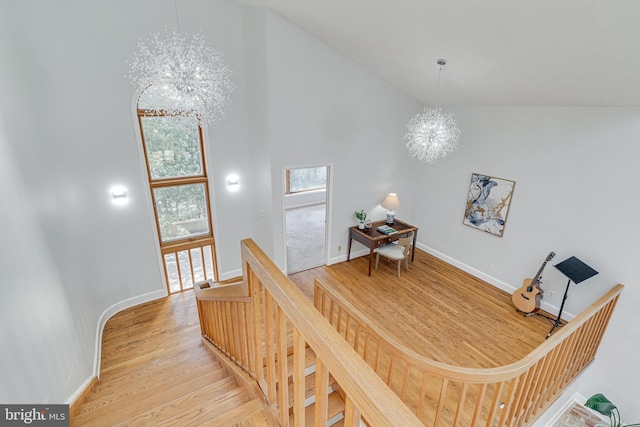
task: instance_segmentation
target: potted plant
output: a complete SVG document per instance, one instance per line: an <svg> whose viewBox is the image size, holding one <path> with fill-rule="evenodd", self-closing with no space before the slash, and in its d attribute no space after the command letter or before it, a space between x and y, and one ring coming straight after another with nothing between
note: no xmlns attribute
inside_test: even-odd
<svg viewBox="0 0 640 427"><path fill-rule="evenodd" d="M640 423L628 424L622 424L619 411L615 405L602 394L599 393L592 396L585 402L584 406L594 410L608 417L609 417L611 427L625 427L640 426Z"/></svg>
<svg viewBox="0 0 640 427"><path fill-rule="evenodd" d="M361 211L355 211L355 215L359 222L358 228L360 229L364 229L365 225L365 221L367 216L367 213L363 210L359 210Z"/></svg>

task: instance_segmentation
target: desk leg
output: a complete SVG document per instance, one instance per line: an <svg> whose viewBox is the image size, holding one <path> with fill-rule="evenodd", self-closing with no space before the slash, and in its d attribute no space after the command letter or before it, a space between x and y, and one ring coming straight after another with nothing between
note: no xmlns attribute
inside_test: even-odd
<svg viewBox="0 0 640 427"><path fill-rule="evenodd" d="M348 241L348 247L347 260L349 263L350 259L350 254L352 242L352 238L350 235Z"/></svg>
<svg viewBox="0 0 640 427"><path fill-rule="evenodd" d="M368 276L371 276L372 266L373 259L374 255L374 248L372 244L370 250L369 261Z"/></svg>
<svg viewBox="0 0 640 427"><path fill-rule="evenodd" d="M414 231L413 245L411 261L412 262L414 261L416 248L417 236L418 229Z"/></svg>

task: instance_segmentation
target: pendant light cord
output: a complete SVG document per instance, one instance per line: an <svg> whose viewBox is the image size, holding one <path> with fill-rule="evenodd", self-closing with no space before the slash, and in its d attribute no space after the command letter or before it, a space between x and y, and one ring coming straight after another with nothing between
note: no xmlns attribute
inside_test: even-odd
<svg viewBox="0 0 640 427"><path fill-rule="evenodd" d="M176 21L178 29L178 32L181 32L181 30L179 16L178 11L177 0L174 0L174 4L176 17Z"/></svg>
<svg viewBox="0 0 640 427"><path fill-rule="evenodd" d="M436 96L436 103L435 107L437 110L438 104L439 94L439 90L441 74L442 69L445 64L446 66L446 61L441 59L440 58L437 62L438 65L440 65L438 77L437 87Z"/></svg>

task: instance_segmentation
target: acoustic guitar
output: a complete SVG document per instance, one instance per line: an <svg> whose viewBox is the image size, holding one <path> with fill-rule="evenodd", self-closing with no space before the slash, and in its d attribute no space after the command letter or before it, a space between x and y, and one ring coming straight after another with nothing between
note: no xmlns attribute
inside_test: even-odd
<svg viewBox="0 0 640 427"><path fill-rule="evenodd" d="M518 289L513 293L512 298L513 303L518 310L527 313L537 312L540 308L540 301L543 291L540 287L541 282L540 279L542 272L548 262L552 260L555 255L555 252L550 252L535 275L534 279L525 279L522 287Z"/></svg>

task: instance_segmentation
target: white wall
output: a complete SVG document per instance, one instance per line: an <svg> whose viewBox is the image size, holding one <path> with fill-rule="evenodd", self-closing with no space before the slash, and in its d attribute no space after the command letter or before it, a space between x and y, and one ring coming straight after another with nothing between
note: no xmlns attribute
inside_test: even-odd
<svg viewBox="0 0 640 427"><path fill-rule="evenodd" d="M2 259L2 288L12 298L3 300L2 325L20 320L22 329L3 329L1 402L62 402L68 400L93 374L102 325L117 309L165 294L149 197L132 110L133 88L125 77L138 40L176 20L173 0L112 1L108 2L69 0L0 2L0 93L0 122L4 127L0 141L4 160L16 166L3 169L2 199L13 206L3 212L3 248L11 253ZM261 9L244 8L228 0L178 2L181 29L188 33L205 32L212 43L224 53L237 88L233 95L233 107L226 119L206 131L218 265L222 279L240 273L240 239L253 236L282 265L284 250L282 235L282 168L297 165L335 164L335 240L343 241L356 209L374 209L386 193L404 187L409 177L401 147L386 147L401 134L404 116L420 108L412 99L276 15ZM129 204L118 208L112 204L109 189L115 184L125 186ZM233 194L225 188L228 173L239 174L241 189ZM44 339L36 333L49 325L61 328ZM51 378L38 382L32 372L51 371ZM410 213L410 200L407 196L405 214ZM21 282L38 281L28 288ZM22 380L20 393L12 392ZM47 318L59 320L44 325Z"/></svg>
<svg viewBox="0 0 640 427"><path fill-rule="evenodd" d="M559 261L574 254L601 273L570 290L567 311L576 313L617 281L627 285L593 368L582 378L579 392L587 396L600 390L620 405L627 419L640 419L640 408L633 408L640 378L634 363L638 339L638 273L634 261L637 230L633 216L640 203L633 193L632 171L638 158L639 114L638 109L517 108L454 108L463 132L460 151L449 160L432 166L416 165L407 157L402 139L406 122L423 106L285 20L263 9L243 8L228 0L179 2L182 28L194 32L204 29L213 44L225 52L237 86L229 118L207 132L220 275L234 274L240 270L239 239L253 236L279 266L284 265L282 171L286 167L332 164L333 184L329 257L334 261L346 258L347 228L356 223L352 212L365 208L374 219L385 216L379 204L387 192L398 192L402 205L397 216L420 226L419 243L514 289L535 272L548 252L554 250ZM25 0L0 3L0 166L2 255L0 283L3 291L0 402L62 402L91 376L100 317L122 302L164 292L146 186L131 114L132 87L124 77L137 41L176 18L173 0L99 1L61 0L54 2ZM461 225L471 172L491 174L518 182L503 239ZM544 277L544 290L556 290L556 306L564 288L564 278L549 267ZM108 189L116 183L128 188L129 204L118 210L111 204ZM241 192L226 192L226 174L240 175ZM32 373L48 371L44 377Z"/></svg>
<svg viewBox="0 0 640 427"><path fill-rule="evenodd" d="M284 252L282 221L283 207L282 196L284 192L282 181L283 169L288 168L332 164L333 181L331 214L329 258L346 259L347 228L355 224L354 211L362 209L384 218L384 210L378 206L388 192L398 192L402 205L397 217L411 221L411 164L404 152L402 140L406 120L421 109L422 105L284 19L272 13L267 13L267 43L269 136L271 154L273 229L275 253L273 258L277 265L283 266ZM355 242L354 251L362 247Z"/></svg>
<svg viewBox="0 0 640 427"><path fill-rule="evenodd" d="M0 123L4 126L0 142L4 160L15 166L2 170L3 250L10 253L0 261L2 273L0 280L3 292L0 402L65 402L93 375L100 327L117 308L166 294L154 238L155 229L131 109L134 88L125 77L138 41L175 20L175 6L172 0L113 1L108 2L68 0L0 2ZM201 1L179 2L181 27L192 34L202 30L222 52L235 74L234 108L225 122L208 131L212 191L215 197L214 220L220 227L216 231L220 274L240 271L239 239L253 235L253 200L248 190L240 197L225 190L226 173L234 171L243 179L252 175L252 167L244 161L251 151L247 143L246 93L244 81L243 8L230 1ZM127 189L128 205L118 208L111 203L110 188L118 183Z"/></svg>
<svg viewBox="0 0 640 427"><path fill-rule="evenodd" d="M515 289L521 286L524 278L533 276L548 253L554 250L557 255L543 273L544 291L555 290L555 298L548 302L559 308L567 280L553 265L573 255L599 271L598 275L570 288L565 310L575 315L618 282L626 285L594 365L582 379L578 391L586 397L600 391L621 407L626 420L640 420L640 407L636 404L640 391L640 371L636 368L640 315L636 308L640 302L640 271L637 267L637 241L640 237L635 213L640 209L640 200L634 193L635 176L640 155L640 108L565 108L479 107L475 108L453 108L462 130L460 150L448 160L432 166L421 165L416 169L413 219L420 228L420 242L434 249ZM470 177L473 171L517 181L503 238L499 238L462 224Z"/></svg>

